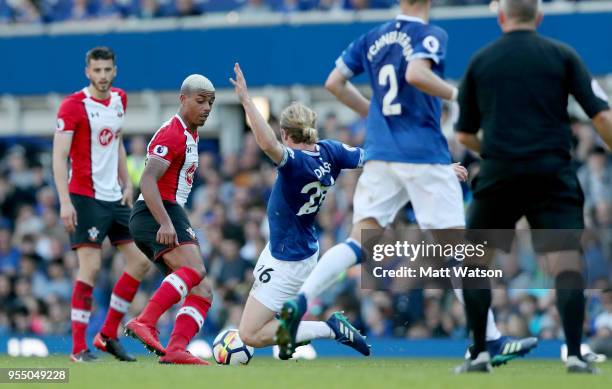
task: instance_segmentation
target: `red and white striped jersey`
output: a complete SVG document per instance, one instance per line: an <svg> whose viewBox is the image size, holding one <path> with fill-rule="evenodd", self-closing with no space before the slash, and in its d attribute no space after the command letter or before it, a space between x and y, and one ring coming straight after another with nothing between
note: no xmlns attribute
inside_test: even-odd
<svg viewBox="0 0 612 389"><path fill-rule="evenodd" d="M74 132L69 156L71 163L69 183L69 193L87 196L106 201L116 201L121 199L122 195L118 177L119 145L119 135L123 125L125 112L127 105L127 95L123 90L116 88L111 88L111 96L105 100L94 99L86 87L64 99L58 111L56 132Z"/></svg>
<svg viewBox="0 0 612 389"><path fill-rule="evenodd" d="M191 191L194 179L195 172L199 164L198 145L199 138L197 132L191 132L179 116L175 115L156 132L148 146L147 159L152 158L158 159L168 165L168 169L158 181L158 187L162 200L173 202L184 206ZM142 193L138 199L143 200Z"/></svg>

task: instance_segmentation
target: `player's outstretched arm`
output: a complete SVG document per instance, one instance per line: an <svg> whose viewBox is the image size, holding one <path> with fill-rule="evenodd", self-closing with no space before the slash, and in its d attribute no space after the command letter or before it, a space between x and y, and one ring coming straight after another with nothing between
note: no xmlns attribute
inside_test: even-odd
<svg viewBox="0 0 612 389"><path fill-rule="evenodd" d="M329 75L325 83L325 88L331 92L339 101L356 112L363 117L368 116L369 107L370 103L342 73L338 68L335 68Z"/></svg>
<svg viewBox="0 0 612 389"><path fill-rule="evenodd" d="M156 239L158 243L173 247L178 246L178 239L172 222L163 204L157 183L159 179L163 176L169 166L167 162L160 159L149 156L143 173L141 178L140 187L145 203L155 219L160 225Z"/></svg>
<svg viewBox="0 0 612 389"><path fill-rule="evenodd" d="M592 121L600 136L610 149L612 149L612 110L608 109L599 113L593 117Z"/></svg>
<svg viewBox="0 0 612 389"><path fill-rule="evenodd" d="M452 101L456 100L458 94L458 90L438 76L431 70L431 61L428 59L412 59L408 64L405 76L407 82L423 92L433 96Z"/></svg>
<svg viewBox="0 0 612 389"><path fill-rule="evenodd" d="M236 80L230 78L230 82L234 85L235 91L239 98L251 123L251 128L254 134L256 142L262 150L274 163L279 164L283 158L284 152L284 146L278 140L274 132L260 113L251 99L249 95L245 77L238 63L236 63L234 68Z"/></svg>
<svg viewBox="0 0 612 389"><path fill-rule="evenodd" d="M68 186L68 173L67 160L70 150L73 136L73 132L58 132L54 134L52 157L52 163L55 185L57 189L60 202L60 216L68 232L74 232L77 222L77 218L76 211L71 201Z"/></svg>

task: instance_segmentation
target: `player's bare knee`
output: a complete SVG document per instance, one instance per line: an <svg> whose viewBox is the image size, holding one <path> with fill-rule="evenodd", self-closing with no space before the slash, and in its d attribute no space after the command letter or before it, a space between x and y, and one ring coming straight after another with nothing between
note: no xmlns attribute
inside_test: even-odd
<svg viewBox="0 0 612 389"><path fill-rule="evenodd" d="M141 280L147 274L150 269L152 265L151 265L150 261L146 260L147 261L142 261L139 259L134 259L127 262L125 269L129 274L136 278Z"/></svg>
<svg viewBox="0 0 612 389"><path fill-rule="evenodd" d="M248 333L244 334L241 332L239 332L241 338L244 344L251 347L257 348L262 347L257 340L257 337L252 334Z"/></svg>
<svg viewBox="0 0 612 389"><path fill-rule="evenodd" d="M246 345L257 348L262 347L266 346L265 345L261 340L257 333L253 331L246 328L242 329L239 329L240 338Z"/></svg>

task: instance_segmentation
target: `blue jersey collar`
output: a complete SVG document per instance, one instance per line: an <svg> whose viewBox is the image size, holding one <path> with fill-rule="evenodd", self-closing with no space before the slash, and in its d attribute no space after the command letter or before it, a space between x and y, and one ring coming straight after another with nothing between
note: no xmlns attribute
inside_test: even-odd
<svg viewBox="0 0 612 389"><path fill-rule="evenodd" d="M406 15L404 14L400 14L395 18L398 20L406 21L411 22L417 22L423 24L427 24L424 20L418 17Z"/></svg>

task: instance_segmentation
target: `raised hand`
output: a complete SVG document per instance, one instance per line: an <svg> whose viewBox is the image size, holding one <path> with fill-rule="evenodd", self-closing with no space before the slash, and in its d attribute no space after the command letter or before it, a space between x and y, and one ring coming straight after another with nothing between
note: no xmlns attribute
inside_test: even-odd
<svg viewBox="0 0 612 389"><path fill-rule="evenodd" d="M235 88L235 92L238 96L241 102L243 102L249 99L248 90L245 78L240 67L237 62L234 67L235 79L230 78L229 80Z"/></svg>

